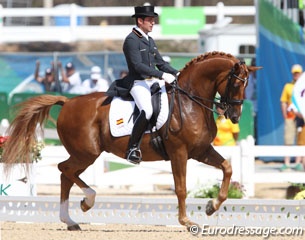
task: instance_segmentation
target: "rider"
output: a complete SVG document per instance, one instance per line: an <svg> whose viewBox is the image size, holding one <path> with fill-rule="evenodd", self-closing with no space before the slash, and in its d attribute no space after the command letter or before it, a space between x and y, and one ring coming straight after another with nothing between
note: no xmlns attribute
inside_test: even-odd
<svg viewBox="0 0 305 240"><path fill-rule="evenodd" d="M159 16L154 11L154 6L148 5L135 7L135 14L131 17L135 18L136 24L131 33L126 38L123 45L123 50L127 62L129 73L126 82L128 78L130 82L130 93L139 109L140 113L135 122L128 145L128 149L126 153L126 159L135 164L139 164L141 160L141 153L139 147L141 139L146 129L153 112L151 101L151 97L150 88L154 82L158 82L160 87L165 85L164 81L170 84L174 82L179 72L162 59L154 41L148 34L152 29L155 23L155 17Z"/></svg>

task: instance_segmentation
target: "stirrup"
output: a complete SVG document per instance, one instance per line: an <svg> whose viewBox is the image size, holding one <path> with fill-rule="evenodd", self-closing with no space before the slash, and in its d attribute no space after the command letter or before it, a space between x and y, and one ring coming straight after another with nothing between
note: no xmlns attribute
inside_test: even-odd
<svg viewBox="0 0 305 240"><path fill-rule="evenodd" d="M142 154L140 149L135 147L130 149L129 149L126 156L126 160L130 162L131 163L135 164L139 164L142 160Z"/></svg>

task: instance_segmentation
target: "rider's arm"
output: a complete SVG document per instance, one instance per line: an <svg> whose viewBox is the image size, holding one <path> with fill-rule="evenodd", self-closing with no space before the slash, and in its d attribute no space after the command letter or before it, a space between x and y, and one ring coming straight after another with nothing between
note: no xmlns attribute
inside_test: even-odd
<svg viewBox="0 0 305 240"><path fill-rule="evenodd" d="M43 78L39 76L40 61L38 59L36 62L35 72L34 75L34 79L39 82L42 82L43 80Z"/></svg>
<svg viewBox="0 0 305 240"><path fill-rule="evenodd" d="M66 74L64 68L63 70L62 63L60 62L58 62L58 67L59 67L62 79L63 82L70 83L69 79Z"/></svg>

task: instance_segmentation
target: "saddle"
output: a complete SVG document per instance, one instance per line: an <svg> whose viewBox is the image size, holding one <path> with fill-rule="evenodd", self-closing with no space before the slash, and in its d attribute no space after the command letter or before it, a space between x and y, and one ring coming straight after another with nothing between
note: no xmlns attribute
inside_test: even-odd
<svg viewBox="0 0 305 240"><path fill-rule="evenodd" d="M109 90L107 91L107 95L113 97L110 108L109 116L110 128L111 134L115 137L130 135L135 121L140 112L138 108L135 104L131 95L124 89L122 94L120 94L120 90L113 86L110 86ZM156 81L151 87L151 100L153 108L153 114L149 122L147 131L145 132L150 133L151 138L150 143L153 149L157 152L165 158L163 159L169 159L167 154L163 143L162 138L159 134L158 130L164 125L167 120L168 114L168 101L165 87L161 87Z"/></svg>

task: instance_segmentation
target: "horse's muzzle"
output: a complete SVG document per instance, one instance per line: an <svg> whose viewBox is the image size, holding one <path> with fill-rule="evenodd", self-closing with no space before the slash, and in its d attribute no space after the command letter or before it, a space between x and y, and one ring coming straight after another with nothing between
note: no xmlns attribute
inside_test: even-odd
<svg viewBox="0 0 305 240"><path fill-rule="evenodd" d="M240 111L235 111L237 110L232 107L230 107L230 109L229 107L225 113L225 117L230 119L233 124L234 122L234 124L239 122L240 118L241 111L240 113Z"/></svg>
<svg viewBox="0 0 305 240"><path fill-rule="evenodd" d="M229 119L231 120L233 124L235 124L239 122L240 117L233 117Z"/></svg>

